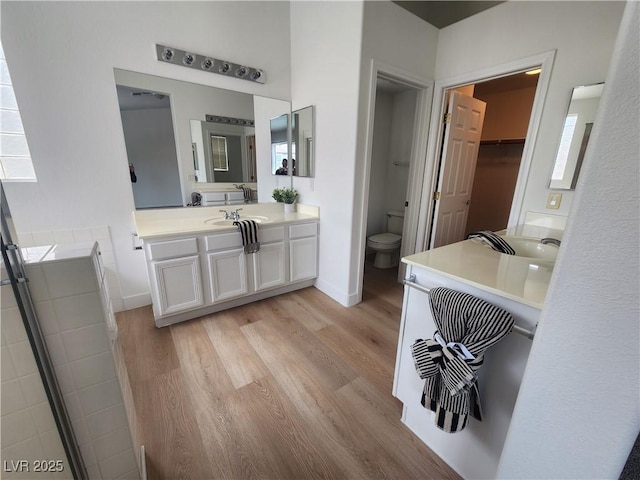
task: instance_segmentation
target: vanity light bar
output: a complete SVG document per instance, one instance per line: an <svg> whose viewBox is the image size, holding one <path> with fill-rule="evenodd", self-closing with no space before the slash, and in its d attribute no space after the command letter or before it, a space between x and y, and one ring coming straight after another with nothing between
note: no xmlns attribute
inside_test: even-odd
<svg viewBox="0 0 640 480"><path fill-rule="evenodd" d="M156 44L157 59L160 61L208 72L234 77L263 84L265 83L265 74L263 70L209 57L172 47Z"/></svg>
<svg viewBox="0 0 640 480"><path fill-rule="evenodd" d="M207 114L205 117L205 121L208 122L222 123L225 124L243 126L247 126L254 127L254 120L248 119L242 119L230 117L226 117L215 115L211 115Z"/></svg>

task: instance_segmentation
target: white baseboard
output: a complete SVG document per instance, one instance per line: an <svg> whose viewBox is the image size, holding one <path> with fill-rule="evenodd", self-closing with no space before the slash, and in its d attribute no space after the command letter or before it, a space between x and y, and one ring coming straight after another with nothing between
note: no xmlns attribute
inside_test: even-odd
<svg viewBox="0 0 640 480"><path fill-rule="evenodd" d="M333 285L318 278L315 283L315 287L342 305L346 307L350 307L359 303L358 295L354 293L355 294L346 294L340 291Z"/></svg>
<svg viewBox="0 0 640 480"><path fill-rule="evenodd" d="M132 295L123 298L123 304L124 310L128 310L145 306L152 304L151 297L150 293L144 293L142 294Z"/></svg>

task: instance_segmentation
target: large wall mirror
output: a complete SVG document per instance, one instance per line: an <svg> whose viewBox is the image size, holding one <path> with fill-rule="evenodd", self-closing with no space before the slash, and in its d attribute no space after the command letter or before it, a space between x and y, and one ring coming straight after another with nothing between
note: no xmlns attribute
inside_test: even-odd
<svg viewBox="0 0 640 480"><path fill-rule="evenodd" d="M289 115L285 114L270 119L271 145L271 174L276 175L289 175L303 177L312 177L314 169L314 114L313 105L293 112Z"/></svg>
<svg viewBox="0 0 640 480"><path fill-rule="evenodd" d="M573 89L568 111L566 116L548 188L566 190L574 190L576 186L584 156L586 150L604 86L604 82L592 85L578 86Z"/></svg>
<svg viewBox="0 0 640 480"><path fill-rule="evenodd" d="M267 162L268 153L266 147L260 150L260 146L269 143L269 116L256 118L255 100L275 105L288 115L289 102L258 97L248 94L114 68L114 75L131 177L131 182L136 209L184 206L190 201L191 192L202 184L209 189L215 189L217 184L224 188L233 183L258 183L259 161ZM213 121L206 121L208 116L213 117Z"/></svg>

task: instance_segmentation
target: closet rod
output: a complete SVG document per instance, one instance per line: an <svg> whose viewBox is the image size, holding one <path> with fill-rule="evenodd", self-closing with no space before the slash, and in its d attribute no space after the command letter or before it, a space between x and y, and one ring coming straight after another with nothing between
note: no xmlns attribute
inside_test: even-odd
<svg viewBox="0 0 640 480"><path fill-rule="evenodd" d="M403 284L407 286L428 294L430 293L430 289L422 286L414 282L415 278L415 274L411 274L409 279L404 279ZM512 332L518 333L532 340L534 339L535 332L516 325L514 324L512 328Z"/></svg>

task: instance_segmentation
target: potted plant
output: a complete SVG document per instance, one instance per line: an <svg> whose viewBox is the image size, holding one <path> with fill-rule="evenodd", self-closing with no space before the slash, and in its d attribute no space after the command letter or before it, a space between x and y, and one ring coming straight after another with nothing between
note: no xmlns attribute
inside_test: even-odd
<svg viewBox="0 0 640 480"><path fill-rule="evenodd" d="M290 213L294 211L295 203L298 196L298 192L292 187L287 187L283 188L277 188L273 190L272 196L277 202L284 203L284 209L285 213Z"/></svg>

